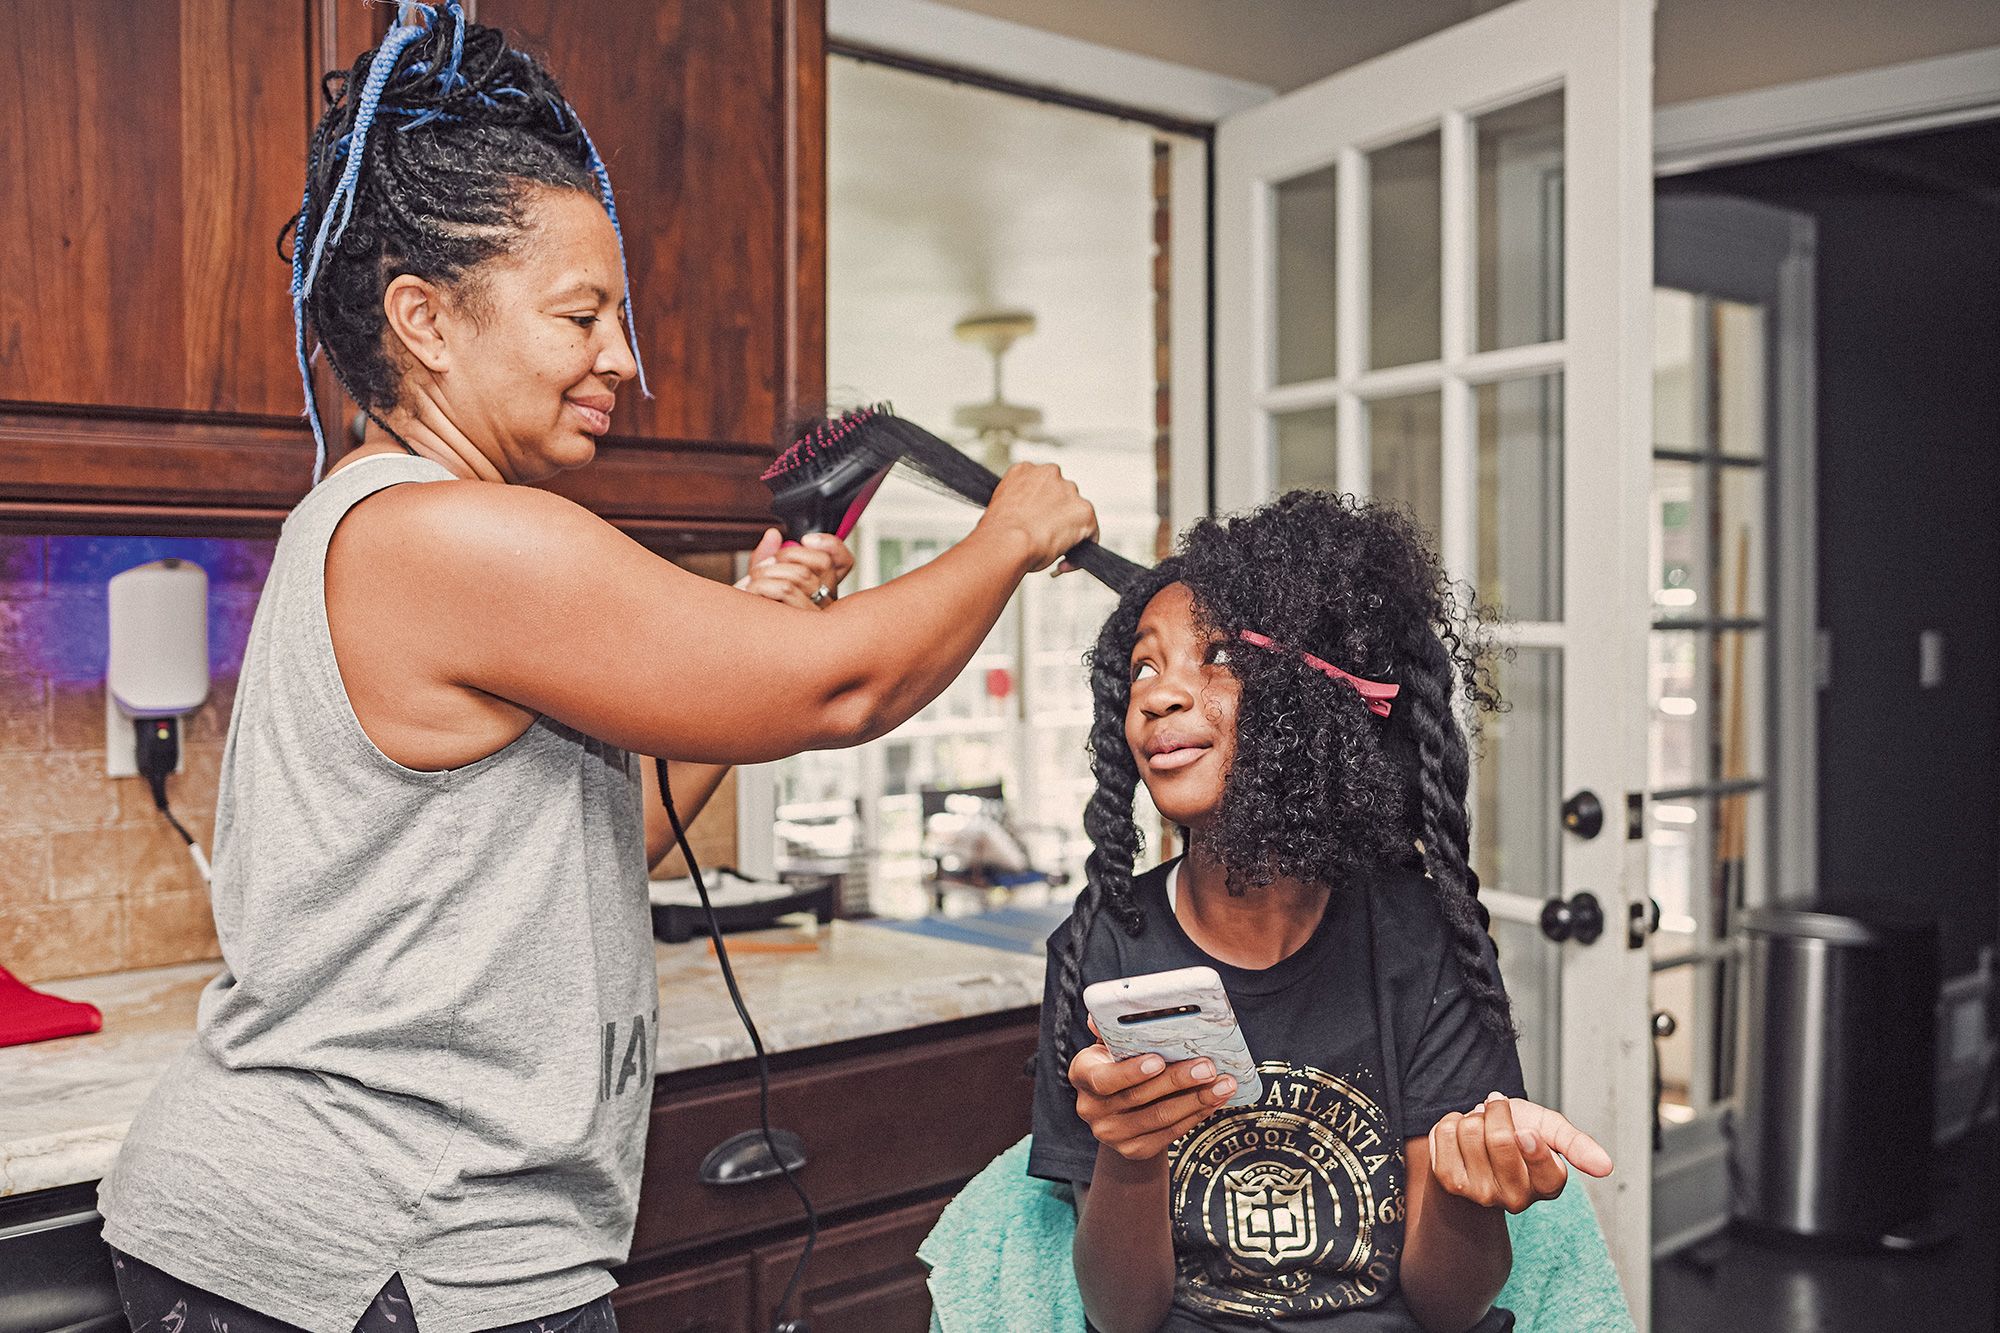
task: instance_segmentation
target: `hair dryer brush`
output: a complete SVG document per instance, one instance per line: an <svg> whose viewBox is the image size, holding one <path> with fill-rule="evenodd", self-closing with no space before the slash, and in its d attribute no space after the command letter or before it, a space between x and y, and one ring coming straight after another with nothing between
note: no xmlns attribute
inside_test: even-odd
<svg viewBox="0 0 2000 1333"><path fill-rule="evenodd" d="M792 541L814 531L832 532L844 539L889 471L899 463L931 487L983 507L990 501L1000 478L947 441L897 416L884 405L852 411L810 427L761 477L773 492L772 507ZM1092 541L1084 541L1065 555L1069 563L1090 573L1111 588L1121 591L1143 568Z"/></svg>

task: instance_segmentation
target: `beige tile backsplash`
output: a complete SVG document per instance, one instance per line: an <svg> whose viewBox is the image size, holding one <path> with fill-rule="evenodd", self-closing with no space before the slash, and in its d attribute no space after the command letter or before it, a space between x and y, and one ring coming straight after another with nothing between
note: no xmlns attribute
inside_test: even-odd
<svg viewBox="0 0 2000 1333"><path fill-rule="evenodd" d="M185 847L158 813L142 780L105 776L103 680L62 678L90 656L90 636L105 613L100 584L61 584L51 575L48 537L0 535L0 963L29 983L219 956L207 894ZM209 700L183 730L184 769L168 783L174 812L205 847L210 845L219 768L237 679L233 674L214 678ZM733 860L736 834L732 779L689 832L705 862ZM211 599L247 612L260 586L270 543L263 543L261 559L227 560L210 569ZM247 635L249 614L213 617L219 634ZM242 643L212 642L213 656L233 668L240 659ZM702 573L727 577L727 556L687 561ZM46 644L74 633L84 648L52 654Z"/></svg>

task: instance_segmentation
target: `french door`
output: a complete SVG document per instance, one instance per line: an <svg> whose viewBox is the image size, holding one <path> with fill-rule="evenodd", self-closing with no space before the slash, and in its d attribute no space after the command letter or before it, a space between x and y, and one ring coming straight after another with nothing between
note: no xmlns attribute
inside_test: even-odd
<svg viewBox="0 0 2000 1333"><path fill-rule="evenodd" d="M1649 1206L1652 1115L1644 796L1647 783L1652 270L1651 5L1644 0L1521 0L1223 121L1216 144L1216 508L1230 511L1298 486L1330 487L1404 502L1436 536L1446 567L1506 615L1498 684L1510 710L1488 721L1473 784L1474 855L1520 1026L1530 1095L1557 1105L1608 1147L1620 1169L1589 1188L1641 1327L1649 1309Z"/></svg>

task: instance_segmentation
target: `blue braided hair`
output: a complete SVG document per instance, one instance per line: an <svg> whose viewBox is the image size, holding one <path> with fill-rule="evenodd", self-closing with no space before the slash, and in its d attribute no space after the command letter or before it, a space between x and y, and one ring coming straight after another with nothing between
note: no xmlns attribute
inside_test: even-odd
<svg viewBox="0 0 2000 1333"><path fill-rule="evenodd" d="M501 32L467 21L457 0L428 4L405 2L380 46L323 80L327 107L310 140L300 212L288 223L296 352L315 446L315 483L324 472L327 450L312 385L309 327L347 394L401 443L381 414L396 403L399 373L385 346L384 290L395 277L408 273L445 285L476 279L477 266L507 251L524 229L527 198L532 187L580 190L600 199L617 235L624 292L621 305L635 360L640 354L632 319L630 278L609 174L587 131L551 75L533 57L509 47ZM641 360L638 385L650 397Z"/></svg>

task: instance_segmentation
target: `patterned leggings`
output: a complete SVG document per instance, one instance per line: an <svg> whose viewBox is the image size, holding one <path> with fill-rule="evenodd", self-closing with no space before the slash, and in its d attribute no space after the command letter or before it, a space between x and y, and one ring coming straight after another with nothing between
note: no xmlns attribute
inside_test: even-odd
<svg viewBox="0 0 2000 1333"><path fill-rule="evenodd" d="M295 1326L257 1312L183 1282L127 1254L113 1250L115 1276L127 1321L134 1333L303 1333ZM609 1295L590 1303L564 1312L504 1326L488 1333L618 1333ZM354 1327L354 1333L417 1333L406 1290L399 1274L392 1275Z"/></svg>

